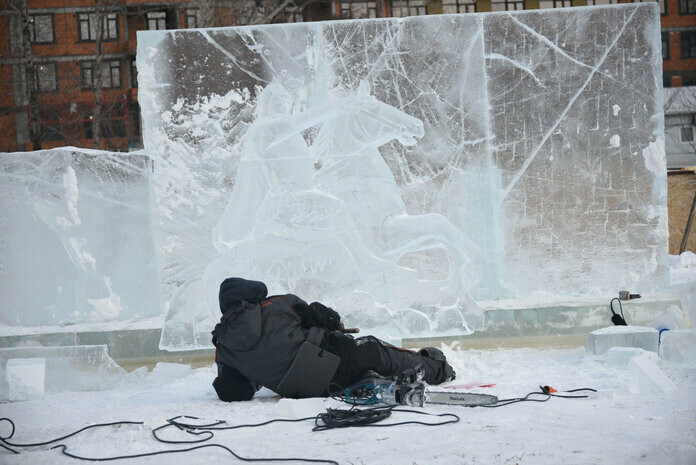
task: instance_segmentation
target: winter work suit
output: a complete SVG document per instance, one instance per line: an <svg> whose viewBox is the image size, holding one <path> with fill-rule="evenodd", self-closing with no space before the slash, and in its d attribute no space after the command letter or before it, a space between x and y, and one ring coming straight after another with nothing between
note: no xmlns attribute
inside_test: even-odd
<svg viewBox="0 0 696 465"><path fill-rule="evenodd" d="M222 319L213 332L213 343L216 347L216 359L218 375L212 384L222 401L250 400L261 385L288 397L299 397L278 388L289 371L302 346L306 341L341 358L331 378L331 386L349 387L371 370L383 376L394 376L422 364L425 380L429 384L438 384L454 378L455 374L439 351L417 353L390 346L373 337L353 338L342 333L343 326L337 312L316 302L309 304L295 295L289 294L268 297L265 283L239 278L228 278L220 286L219 299ZM329 394L329 385L319 387L324 396Z"/></svg>

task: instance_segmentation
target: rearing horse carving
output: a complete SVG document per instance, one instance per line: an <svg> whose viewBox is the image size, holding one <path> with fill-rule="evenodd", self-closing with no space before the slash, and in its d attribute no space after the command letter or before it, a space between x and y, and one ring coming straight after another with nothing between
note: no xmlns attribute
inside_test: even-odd
<svg viewBox="0 0 696 465"><path fill-rule="evenodd" d="M256 121L250 126L241 143L242 156L233 193L223 216L213 231L213 240L221 255L206 271L206 287L218 286L221 277L240 275L264 279L271 287L275 284L296 292L311 292L312 297L330 302L353 291L364 291L374 296L377 302L397 306L393 310L426 305L452 305L467 295L466 291L476 285L482 258L479 249L444 216L437 214L409 215L394 176L377 148L395 139L407 146L413 146L425 132L421 121L371 96L366 85L362 85L358 95L332 100L299 113L292 111L293 101L282 86L272 83L259 96ZM396 263L406 254L421 252L441 247L448 253L448 272L445 280L433 281L419 279L417 271ZM314 142L309 148L302 133L312 127L320 128Z"/></svg>

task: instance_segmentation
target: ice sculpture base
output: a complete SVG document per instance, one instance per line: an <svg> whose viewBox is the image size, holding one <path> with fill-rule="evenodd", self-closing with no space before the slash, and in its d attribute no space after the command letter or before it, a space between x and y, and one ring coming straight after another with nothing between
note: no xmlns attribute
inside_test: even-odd
<svg viewBox="0 0 696 465"><path fill-rule="evenodd" d="M591 298L572 298L537 301L492 301L480 303L485 311L485 329L466 336L437 337L404 339L404 345L411 347L421 346L458 341L466 348L506 347L577 346L584 345L589 332L610 325L610 316L609 303L613 296L600 296ZM672 305L683 308L681 300L676 296L669 294L651 294L639 299L623 303L623 310L627 321L634 325L645 325L663 315L666 309Z"/></svg>
<svg viewBox="0 0 696 465"><path fill-rule="evenodd" d="M584 298L550 301L525 306L523 301L508 305L504 303L489 303L485 306L486 312L486 329L481 333L490 336L531 336L561 334L579 334L610 325L610 314L609 303L613 296L603 296L594 298ZM669 305L683 306L678 299L668 294L655 294L641 299L622 303L627 323L635 325L646 324L661 316Z"/></svg>
<svg viewBox="0 0 696 465"><path fill-rule="evenodd" d="M211 349L203 349L188 351L166 351L159 348L162 330L163 318L157 317L135 321L59 326L25 327L0 327L0 348L35 347L41 346L49 347L96 345L103 345L107 347L109 356L122 367L129 370L145 365L152 367L156 361L166 361L197 364L201 361L210 362L215 351Z"/></svg>
<svg viewBox="0 0 696 465"><path fill-rule="evenodd" d="M66 391L88 391L101 390L113 388L126 372L110 358L105 345L95 346L37 347L0 348L0 401L24 400L17 396L15 391L26 377L17 372L18 364L31 369L34 373L29 373L30 377L43 376L41 386L34 386L37 395L56 393Z"/></svg>
<svg viewBox="0 0 696 465"><path fill-rule="evenodd" d="M363 330L358 336L371 334L395 345L414 348L458 341L464 348L566 346L583 346L589 332L610 325L609 295L592 299L584 298L530 302L497 301L484 303L486 326L484 330L467 335L453 333L446 336L399 338L394 328L384 327ZM196 366L213 363L214 349L203 349L168 351L161 348L163 316L137 321L63 326L25 327L0 327L0 347L55 346L89 345L102 344L107 346L109 355L123 368L131 369L146 365L152 367L159 361L186 363ZM644 325L660 317L670 305L684 308L679 298L669 294L656 294L623 304L624 315L631 324Z"/></svg>

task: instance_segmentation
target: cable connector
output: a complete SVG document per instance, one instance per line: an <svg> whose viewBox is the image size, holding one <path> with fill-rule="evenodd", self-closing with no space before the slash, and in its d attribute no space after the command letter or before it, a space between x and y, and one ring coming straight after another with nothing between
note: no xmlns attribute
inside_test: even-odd
<svg viewBox="0 0 696 465"><path fill-rule="evenodd" d="M544 394L549 395L558 392L555 388L554 388L550 386L546 385L544 386L539 386L540 389Z"/></svg>
<svg viewBox="0 0 696 465"><path fill-rule="evenodd" d="M627 326L627 324L624 317L622 308L621 299L617 298L613 298L610 302L610 308L612 315L611 320L614 325L619 326ZM616 313L613 308L613 301L618 301L621 315Z"/></svg>
<svg viewBox="0 0 696 465"><path fill-rule="evenodd" d="M636 299L641 297L641 294L632 294L628 292L630 291L619 291L619 299L622 300L627 300Z"/></svg>

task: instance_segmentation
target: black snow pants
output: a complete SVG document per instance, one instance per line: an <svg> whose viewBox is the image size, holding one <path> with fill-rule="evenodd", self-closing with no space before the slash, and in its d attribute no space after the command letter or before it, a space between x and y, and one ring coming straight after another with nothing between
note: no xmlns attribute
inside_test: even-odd
<svg viewBox="0 0 696 465"><path fill-rule="evenodd" d="M399 375L405 370L421 365L424 370L424 382L433 385L439 384L447 380L449 366L446 361L436 360L409 350L397 348L387 344L372 336L356 338L335 331L329 334L325 349L341 357L341 362L331 382L344 388L350 386L363 378L366 372L371 370L383 376L388 377Z"/></svg>

